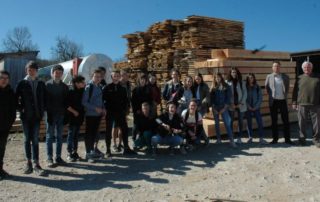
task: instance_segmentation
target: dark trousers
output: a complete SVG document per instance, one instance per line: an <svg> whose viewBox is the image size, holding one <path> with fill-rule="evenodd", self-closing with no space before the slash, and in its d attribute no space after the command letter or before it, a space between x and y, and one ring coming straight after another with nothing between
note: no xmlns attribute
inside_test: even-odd
<svg viewBox="0 0 320 202"><path fill-rule="evenodd" d="M9 136L9 131L0 131L0 169L2 169L4 156L7 142L8 134Z"/></svg>
<svg viewBox="0 0 320 202"><path fill-rule="evenodd" d="M105 142L106 140L107 153L110 153L111 151L111 147L112 129L114 124L119 127L122 133L124 148L127 149L129 148L128 143L128 127L126 119L126 115L120 115L115 113L109 112L108 112L106 116L106 133Z"/></svg>
<svg viewBox="0 0 320 202"><path fill-rule="evenodd" d="M288 108L286 100L280 100L274 99L272 105L271 107L270 105L270 110L272 122L272 127L273 139L274 141L278 141L279 137L278 130L278 123L277 125L278 117L278 112L280 111L281 116L284 127L284 135L285 141L290 141L290 130L288 114Z"/></svg>
<svg viewBox="0 0 320 202"><path fill-rule="evenodd" d="M80 126L79 124L69 124L68 130L67 145L67 149L68 153L76 153L78 148L78 138L79 134Z"/></svg>
<svg viewBox="0 0 320 202"><path fill-rule="evenodd" d="M29 162L31 159L31 154L32 156L33 162L37 164L39 161L39 135L40 121L22 121L23 128L24 134L24 144L26 157ZM31 144L32 142L32 146Z"/></svg>
<svg viewBox="0 0 320 202"><path fill-rule="evenodd" d="M99 131L98 132L101 119L101 116L86 116L86 129L85 142L86 152L89 153L90 153L90 151L94 150L94 143Z"/></svg>

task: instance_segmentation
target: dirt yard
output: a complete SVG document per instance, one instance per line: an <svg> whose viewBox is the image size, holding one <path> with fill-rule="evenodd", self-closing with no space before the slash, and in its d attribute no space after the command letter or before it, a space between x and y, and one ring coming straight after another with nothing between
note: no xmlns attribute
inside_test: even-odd
<svg viewBox="0 0 320 202"><path fill-rule="evenodd" d="M14 201L85 201L132 201L136 202L145 201L270 201L320 201L320 166L319 159L320 149L316 148L309 139L307 146L286 146L281 138L279 145L274 146L266 145L262 146L257 143L240 145L237 149L232 149L226 141L220 145L215 145L213 139L208 147L183 155L176 151L176 155L170 157L166 149L160 150L159 155L154 157L141 153L137 156L125 157L119 154L114 156L112 160L102 160L94 164L90 164L84 161L66 164L66 166L54 168L46 168L45 159L45 143L40 143L41 164L49 173L49 177L39 177L34 174L28 175L23 174L24 161L23 142L19 135L14 135L9 142L5 158L5 169L13 175L11 179L0 181L0 200L5 202ZM297 137L297 127L295 123L291 129L295 141ZM84 157L84 144L81 139L80 146L80 155ZM63 156L66 160L66 145L63 144ZM101 141L100 146L104 151L104 141ZM270 135L269 129L266 133Z"/></svg>

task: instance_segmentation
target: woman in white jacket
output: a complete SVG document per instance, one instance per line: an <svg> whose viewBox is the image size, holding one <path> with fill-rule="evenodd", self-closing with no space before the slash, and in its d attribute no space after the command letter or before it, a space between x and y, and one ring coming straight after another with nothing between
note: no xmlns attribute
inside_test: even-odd
<svg viewBox="0 0 320 202"><path fill-rule="evenodd" d="M240 72L236 67L232 67L229 72L227 79L227 82L230 87L231 91L231 104L229 108L229 111L231 119L231 127L233 130L233 125L235 114L236 113L237 113L238 121L238 133L236 137L237 137L237 143L242 143L241 139L242 135L243 127L243 121L246 110L247 112L247 107L246 103L247 95L246 85L245 81L242 80L242 76Z"/></svg>

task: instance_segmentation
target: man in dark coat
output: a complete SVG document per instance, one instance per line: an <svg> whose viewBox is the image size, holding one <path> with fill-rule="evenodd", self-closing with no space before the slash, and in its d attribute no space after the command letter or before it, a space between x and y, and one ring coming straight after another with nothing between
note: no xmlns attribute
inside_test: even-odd
<svg viewBox="0 0 320 202"><path fill-rule="evenodd" d="M0 71L0 124L0 176L0 180L1 180L9 176L9 175L3 168L3 159L4 157L7 140L9 133L11 127L14 122L16 115L15 102L15 98L13 89L10 87L9 82L9 73L6 71Z"/></svg>
<svg viewBox="0 0 320 202"><path fill-rule="evenodd" d="M38 141L39 135L40 121L42 120L45 109L45 83L37 79L38 65L34 61L30 61L26 66L26 70L27 76L22 80L18 84L16 90L16 97L17 107L20 113L20 117L22 122L25 139L24 144L27 161L27 163L23 173L27 174L31 174L33 171L39 175L44 175L45 173L41 167L39 163L39 146ZM32 153L32 158L35 165L36 166L32 167L31 155Z"/></svg>

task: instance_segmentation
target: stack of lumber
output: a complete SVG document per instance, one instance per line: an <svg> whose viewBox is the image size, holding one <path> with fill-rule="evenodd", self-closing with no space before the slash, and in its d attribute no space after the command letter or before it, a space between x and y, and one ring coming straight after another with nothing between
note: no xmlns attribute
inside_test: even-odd
<svg viewBox="0 0 320 202"><path fill-rule="evenodd" d="M211 58L204 61L199 62L195 62L195 66L196 72L202 73L205 81L207 82L210 87L213 79L213 74L217 72L223 73L225 78L229 71L231 67L237 67L242 74L243 79L244 81L249 73L255 73L256 78L258 84L262 87L263 93L263 101L261 107L261 111L263 116L264 126L271 126L271 121L268 100L268 96L264 88L266 76L272 72L272 65L275 60L281 62L281 72L285 73L289 76L290 80L290 87L288 97L289 108L292 102L292 92L295 79L295 73L296 63L291 61L290 60L290 54L286 52L264 51L259 51L257 52L249 50L231 49L212 49L211 54ZM207 134L210 136L214 135L213 131L214 125L214 120L208 120L206 125L206 129L209 133ZM291 110L289 113L289 118L290 122L297 121L296 112ZM223 130L225 130L223 124L222 125ZM234 127L237 128L236 122Z"/></svg>
<svg viewBox="0 0 320 202"><path fill-rule="evenodd" d="M139 32L123 35L123 38L127 39L128 50L126 56L128 61L113 64L116 69L126 68L124 69L146 69L150 71L159 70L167 70L173 67L179 68L193 68L193 62L206 59L206 58L210 57L210 49L215 48L227 48L244 49L244 33L243 35L244 26L242 22L199 16L190 16L183 20L166 20L162 22L158 22L150 26L146 32Z"/></svg>

